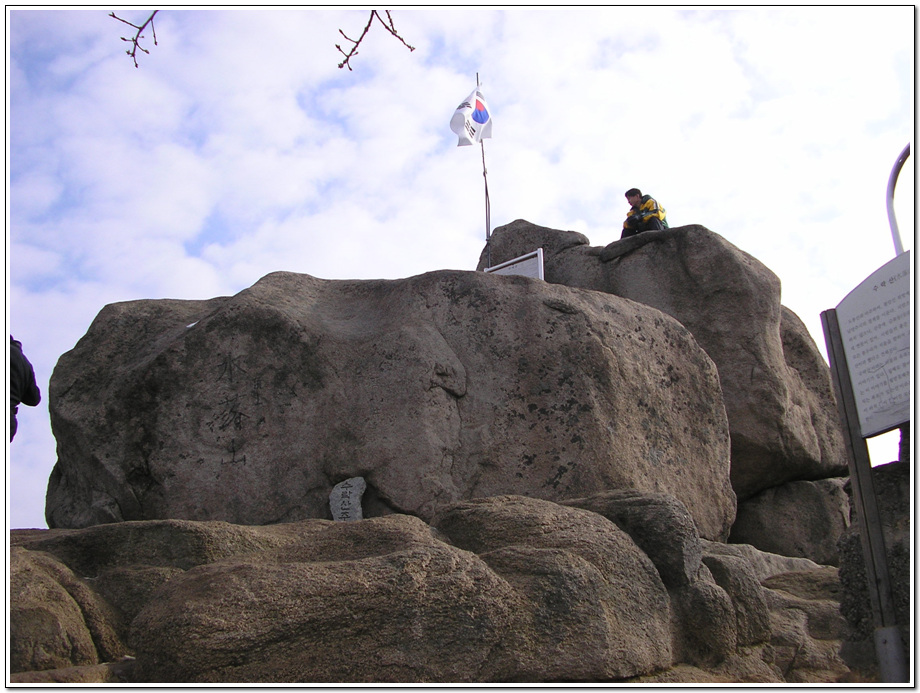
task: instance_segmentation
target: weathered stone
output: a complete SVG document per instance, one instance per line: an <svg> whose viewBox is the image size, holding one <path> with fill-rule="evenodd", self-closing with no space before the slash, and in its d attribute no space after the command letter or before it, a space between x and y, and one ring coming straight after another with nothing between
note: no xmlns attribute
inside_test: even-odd
<svg viewBox="0 0 920 693"><path fill-rule="evenodd" d="M476 553L499 574L539 606L533 613L534 646L526 651L532 656L521 665L526 675L514 680L535 681L566 678L565 671L576 672L578 680L601 680L633 676L671 664L669 599L653 563L617 525L592 512L519 496L505 496L460 502L446 509L435 518L432 525L455 545Z"/></svg>
<svg viewBox="0 0 920 693"><path fill-rule="evenodd" d="M604 248L591 248L570 232L554 231L519 220L494 230L490 246L494 265L544 245L546 281L597 290L625 297L656 308L682 322L717 365L731 429L732 447L732 484L740 500L785 481L846 475L846 457L827 365L801 321L780 303L780 281L766 266L711 231L697 224L615 241Z"/></svg>
<svg viewBox="0 0 920 693"><path fill-rule="evenodd" d="M837 541L849 525L849 500L844 490L845 478L814 481L796 481L770 488L739 503L738 513L729 538L730 542L749 544L769 553L807 558L824 565L838 565Z"/></svg>
<svg viewBox="0 0 920 693"><path fill-rule="evenodd" d="M75 665L92 665L118 658L127 653L127 649L116 633L111 608L77 576L54 557L44 553L29 551L15 546L10 548L10 622L9 659L10 671L15 673L34 670L53 669Z"/></svg>
<svg viewBox="0 0 920 693"><path fill-rule="evenodd" d="M742 646L766 642L770 636L770 631L768 609L763 590L750 565L745 559L739 557L708 553L704 553L703 561L712 574L715 581L730 597L736 615L738 644Z"/></svg>
<svg viewBox="0 0 920 693"><path fill-rule="evenodd" d="M745 653L730 655L717 665L704 669L687 665L678 665L666 671L630 680L631 683L661 684L665 686L680 684L782 684L785 680L776 666L767 661L768 655L758 651L764 648L746 648Z"/></svg>
<svg viewBox="0 0 920 693"><path fill-rule="evenodd" d="M49 404L60 457L49 481L46 514L50 527L80 527L115 521L170 518L265 524L331 516L327 499L334 483L362 475L376 506L426 519L455 500L508 493L558 500L616 488L666 493L684 502L704 538L725 539L734 517L735 499L730 485L728 428L716 368L683 326L657 310L614 296L556 285L529 278L443 270L394 281L329 281L291 273L273 273L234 297L204 301L137 301L106 306L74 349L60 358L51 380Z"/></svg>
<svg viewBox="0 0 920 693"><path fill-rule="evenodd" d="M363 519L361 500L367 486L365 480L361 477L353 477L341 482L335 486L330 494L330 509L334 521L357 521Z"/></svg>
<svg viewBox="0 0 920 693"><path fill-rule="evenodd" d="M95 579L107 570L121 567L146 566L186 569L223 558L275 548L300 540L300 535L306 530L295 524L261 526L240 526L220 521L200 522L177 520L156 520L97 525L80 530L53 529L41 531L33 530L14 531L11 535L11 545L52 554L77 574Z"/></svg>
<svg viewBox="0 0 920 693"><path fill-rule="evenodd" d="M841 591L837 569L831 566L824 566L817 570L780 574L763 581L767 601L771 608L795 609L805 612L808 618L807 631L810 637L823 640L844 640L850 632L846 622L839 610L839 600Z"/></svg>
<svg viewBox="0 0 920 693"><path fill-rule="evenodd" d="M688 584L695 579L701 565L702 547L696 527L687 509L679 500L664 494L651 494L628 490L616 490L585 498L566 500L561 504L583 508L602 515L616 524L630 536L655 565L665 585L670 588Z"/></svg>
<svg viewBox="0 0 920 693"><path fill-rule="evenodd" d="M257 559L231 558L193 568L159 592L133 622L131 642L136 649L138 682L302 682L454 682L500 680L508 676L503 648L518 628L519 596L478 557L435 540L426 524L410 516L392 515L349 524L317 520L300 523L311 528L300 543L260 553Z"/></svg>
<svg viewBox="0 0 920 693"><path fill-rule="evenodd" d="M795 683L825 683L846 681L852 674L840 655L841 644L847 637L849 629L839 610L838 596L840 589L836 568L824 566L818 569L778 575L764 581L764 592L770 610L771 644L774 654L774 661L781 671L785 680Z"/></svg>
<svg viewBox="0 0 920 693"><path fill-rule="evenodd" d="M10 674L9 682L13 684L97 684L101 683L118 684L126 684L132 682L132 671L135 660L131 657L126 657L118 661L99 664L53 669L28 671Z"/></svg>
<svg viewBox="0 0 920 693"><path fill-rule="evenodd" d="M704 562L691 583L667 590L650 560L618 525L591 511L523 497L498 497L464 502L445 508L434 529L412 517L396 514L349 523L315 519L273 526L236 526L221 522L158 521L117 523L78 530L23 530L11 532L11 655L27 650L16 643L30 642L31 652L54 652L62 631L75 633L88 645L24 665L55 668L14 672L14 683L325 682L534 682L654 680L677 682L703 680L744 682L849 680L850 671L834 670L833 651L845 621L834 613L836 578L806 559L786 559L814 569L768 577L764 589L775 627L770 639L778 648L738 644L750 598L732 584L736 575L719 578L733 594L718 585ZM740 562L745 547L756 556L770 556L750 547L703 542L712 564L715 546L726 549L720 564ZM57 626L43 630L22 615L25 605L52 614ZM70 599L76 604L69 621L57 604ZM784 665L785 678L779 676L773 659ZM34 574L21 570L22 566L41 566ZM795 657L798 642L807 656Z"/></svg>
<svg viewBox="0 0 920 693"><path fill-rule="evenodd" d="M738 649L737 617L730 596L716 583L707 567L702 565L694 581L669 589L672 612L672 642L674 661L709 667L715 666Z"/></svg>
<svg viewBox="0 0 920 693"><path fill-rule="evenodd" d="M809 559L783 556L762 551L750 545L742 544L726 544L701 540L704 553L714 555L724 555L740 557L745 559L753 571L756 578L761 581L778 574L796 571L806 571L820 569L820 565Z"/></svg>

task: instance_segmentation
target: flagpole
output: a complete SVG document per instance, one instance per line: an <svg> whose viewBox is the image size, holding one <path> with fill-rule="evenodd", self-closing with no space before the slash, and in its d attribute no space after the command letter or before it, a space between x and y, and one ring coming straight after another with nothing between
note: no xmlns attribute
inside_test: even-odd
<svg viewBox="0 0 920 693"><path fill-rule="evenodd" d="M488 266L491 267L491 255L490 212L490 203L488 186L487 173L485 162L484 146L484 142L480 141L482 150L483 172L485 188L485 208L486 230L487 260Z"/></svg>
<svg viewBox="0 0 920 693"><path fill-rule="evenodd" d="M491 248L490 203L488 186L487 171L485 160L484 144L484 140L480 139L481 150L485 191L485 207L486 235L487 267L491 267ZM479 73L477 71L476 75L477 91L480 87Z"/></svg>

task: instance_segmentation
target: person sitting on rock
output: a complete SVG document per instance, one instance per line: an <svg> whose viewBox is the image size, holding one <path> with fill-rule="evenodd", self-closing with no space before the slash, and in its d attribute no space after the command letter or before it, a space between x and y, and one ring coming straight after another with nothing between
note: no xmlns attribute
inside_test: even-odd
<svg viewBox="0 0 920 693"><path fill-rule="evenodd" d="M643 195L638 188L632 188L624 194L631 207L624 222L621 238L626 238L648 230L663 230L669 228L666 219L666 211L649 195Z"/></svg>
<svg viewBox="0 0 920 693"><path fill-rule="evenodd" d="M36 406L40 403L41 397L40 391L36 383L33 367L23 353L21 343L10 336L10 364L9 379L10 405L10 441L12 441L17 429L17 422L16 417L19 403L29 406Z"/></svg>

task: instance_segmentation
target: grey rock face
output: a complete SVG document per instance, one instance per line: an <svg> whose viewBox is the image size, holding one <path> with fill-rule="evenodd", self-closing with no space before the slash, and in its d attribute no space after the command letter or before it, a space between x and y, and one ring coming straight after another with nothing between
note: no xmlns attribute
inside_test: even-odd
<svg viewBox="0 0 920 693"><path fill-rule="evenodd" d="M768 607L762 588L750 564L744 558L712 553L708 553L703 556L703 561L711 573L716 583L730 596L734 609L737 627L737 643L742 646L759 643L769 639L770 633Z"/></svg>
<svg viewBox="0 0 920 693"><path fill-rule="evenodd" d="M12 671L46 670L77 665L92 665L118 658L128 651L116 632L114 625L116 617L110 606L64 564L51 555L10 547L10 625L9 662Z"/></svg>
<svg viewBox="0 0 920 693"><path fill-rule="evenodd" d="M683 326L655 309L619 297L518 277L445 270L396 281L330 281L288 273L273 273L236 296L205 301L135 301L105 307L76 347L60 358L51 380L49 404L60 456L49 483L45 514L51 527L83 527L106 522L170 518L262 524L331 517L328 498L335 484L357 475L366 479L365 516L399 512L429 520L438 509L462 499L513 493L557 501L620 488L669 494L685 505L703 537L724 540L735 515L735 498L730 484L728 427L716 367Z"/></svg>
<svg viewBox="0 0 920 693"><path fill-rule="evenodd" d="M807 558L824 565L839 565L837 542L849 525L849 500L844 489L845 480L839 478L814 481L795 481L768 489L740 503L730 537L731 542L750 544L770 553Z"/></svg>
<svg viewBox="0 0 920 693"><path fill-rule="evenodd" d="M728 682L837 681L849 671L830 655L845 633L845 621L834 613L833 576L812 577L819 568L769 577L769 589L760 589L750 575L759 573L738 547L703 541L705 559L691 582L666 589L655 566L626 531L592 511L519 496L501 496L459 502L441 509L431 526L414 517L396 514L348 523L317 519L266 526L172 520L114 523L76 530L19 530L11 532L10 651L13 683L438 683L623 681ZM770 607L770 631L763 630L763 600ZM646 508L669 508L652 495ZM655 525L667 531L666 511ZM807 559L787 559L807 568Z"/></svg>
<svg viewBox="0 0 920 693"><path fill-rule="evenodd" d="M764 581L766 599L769 606L772 632L771 641L774 663L789 683L822 683L854 680L853 675L841 656L841 642L847 638L850 631L840 612L840 585L837 569L831 566L823 566L818 569L780 574Z"/></svg>
<svg viewBox="0 0 920 693"><path fill-rule="evenodd" d="M584 235L548 229L520 220L494 230L491 246L492 264L498 264L544 245L546 281L623 296L654 307L682 322L716 364L718 369L731 430L732 485L740 500L787 481L847 475L844 444L838 421L828 367L800 319L780 304L780 281L767 267L708 229L696 225L646 233L614 242L603 248L589 247Z"/></svg>
<svg viewBox="0 0 920 693"><path fill-rule="evenodd" d="M688 584L695 580L701 564L702 548L698 532L691 516L683 504L675 498L662 494L647 494L629 490L616 490L586 498L563 501L562 504L588 509L605 517L627 532L655 565L665 585L670 588Z"/></svg>
<svg viewBox="0 0 920 693"><path fill-rule="evenodd" d="M535 678L523 677L515 680L601 680L626 677L671 665L668 595L653 565L626 533L596 513L517 496L505 496L459 502L434 518L433 527L457 547L474 552L526 598L527 602L538 606L530 611L523 627L526 640L535 646L524 650L520 669L539 673Z"/></svg>
<svg viewBox="0 0 920 693"><path fill-rule="evenodd" d="M745 559L750 566L758 580L762 582L767 579L782 573L817 570L822 567L810 559L797 557L788 557L763 551L751 545L743 544L727 544L702 540L704 554L733 556Z"/></svg>

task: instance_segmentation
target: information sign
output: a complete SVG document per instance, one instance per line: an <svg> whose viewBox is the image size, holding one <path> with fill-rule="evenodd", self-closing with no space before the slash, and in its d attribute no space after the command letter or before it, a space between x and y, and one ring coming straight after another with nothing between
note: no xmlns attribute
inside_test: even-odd
<svg viewBox="0 0 920 693"><path fill-rule="evenodd" d="M538 248L537 250L527 254L492 267L484 269L484 272L508 275L518 275L527 276L540 279L544 279L543 259L543 248Z"/></svg>
<svg viewBox="0 0 920 693"><path fill-rule="evenodd" d="M876 271L846 296L836 309L848 369L853 388L862 436L868 438L897 427L910 420L910 333L910 301L911 279L910 251L903 253Z"/></svg>

